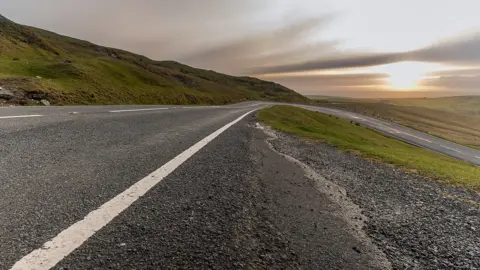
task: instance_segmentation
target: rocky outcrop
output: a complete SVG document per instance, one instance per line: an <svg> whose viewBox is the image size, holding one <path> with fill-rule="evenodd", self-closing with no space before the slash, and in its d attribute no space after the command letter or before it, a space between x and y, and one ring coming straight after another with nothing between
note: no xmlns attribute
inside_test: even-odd
<svg viewBox="0 0 480 270"><path fill-rule="evenodd" d="M10 100L16 97L14 93L11 91L5 88L0 86L0 99L6 100Z"/></svg>

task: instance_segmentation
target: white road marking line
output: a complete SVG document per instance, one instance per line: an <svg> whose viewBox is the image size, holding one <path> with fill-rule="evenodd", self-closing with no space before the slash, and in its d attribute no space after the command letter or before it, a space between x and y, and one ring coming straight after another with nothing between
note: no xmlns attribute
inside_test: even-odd
<svg viewBox="0 0 480 270"><path fill-rule="evenodd" d="M475 156L475 158L480 159L480 156Z"/></svg>
<svg viewBox="0 0 480 270"><path fill-rule="evenodd" d="M108 112L112 113L116 113L127 112L144 111L148 111L163 110L167 110L170 108L149 108L147 109L136 109L120 110L113 110Z"/></svg>
<svg viewBox="0 0 480 270"><path fill-rule="evenodd" d="M255 110L248 112L209 135L186 150L144 178L140 180L129 188L87 215L84 219L77 222L61 232L51 240L47 242L40 248L33 251L15 263L11 269L13 270L34 269L39 270L50 269L72 252L88 239L96 232L106 225L127 208L156 185L197 152L233 125Z"/></svg>
<svg viewBox="0 0 480 270"><path fill-rule="evenodd" d="M19 115L15 116L1 116L0 119L7 119L22 118L37 117L41 117L44 115Z"/></svg>
<svg viewBox="0 0 480 270"><path fill-rule="evenodd" d="M380 123L374 123L372 120L371 122L382 128L384 128L385 131L389 131L398 134L404 134L411 137L424 141L430 143L432 143L432 141L415 135L407 133L397 129L390 127L387 126Z"/></svg>
<svg viewBox="0 0 480 270"><path fill-rule="evenodd" d="M388 126L381 125L387 129L391 129L389 130L391 131L398 134L399 133L404 133L396 129L387 127Z"/></svg>
<svg viewBox="0 0 480 270"><path fill-rule="evenodd" d="M442 145L440 145L440 147L451 150L455 152L462 153L462 152L456 149Z"/></svg>
<svg viewBox="0 0 480 270"><path fill-rule="evenodd" d="M349 116L355 119L358 119L363 121L367 121L367 122L369 121L364 118L351 114L346 114Z"/></svg>
<svg viewBox="0 0 480 270"><path fill-rule="evenodd" d="M429 140L421 137L410 134L408 133L402 132L400 132L404 134L418 139L429 143L431 143L433 142Z"/></svg>

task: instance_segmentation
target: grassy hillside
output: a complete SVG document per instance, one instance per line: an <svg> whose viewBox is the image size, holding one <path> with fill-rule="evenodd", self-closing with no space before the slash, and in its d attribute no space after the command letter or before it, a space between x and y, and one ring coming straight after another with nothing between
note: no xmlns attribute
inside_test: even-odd
<svg viewBox="0 0 480 270"><path fill-rule="evenodd" d="M291 106L276 106L261 110L258 114L258 118L270 126L284 132L295 134L306 138L318 140L340 148L347 151L353 151L367 157L403 167L409 170L414 170L450 184L460 185L475 190L480 190L480 168L452 158L390 138L364 127L358 126L345 120L327 116L327 115Z"/></svg>
<svg viewBox="0 0 480 270"><path fill-rule="evenodd" d="M480 96L457 96L455 97L427 98L396 99L388 100L387 102L392 104L404 106L411 106L442 110L456 113L473 115L480 116Z"/></svg>
<svg viewBox="0 0 480 270"><path fill-rule="evenodd" d="M278 84L248 77L236 77L194 68L171 61L155 61L143 56L116 49L108 48L43 30L17 24L0 16L0 88L0 98L2 102L26 104L34 103L43 98L60 105L75 104L222 104L247 100L267 100L301 102L306 102L308 99L289 89Z"/></svg>

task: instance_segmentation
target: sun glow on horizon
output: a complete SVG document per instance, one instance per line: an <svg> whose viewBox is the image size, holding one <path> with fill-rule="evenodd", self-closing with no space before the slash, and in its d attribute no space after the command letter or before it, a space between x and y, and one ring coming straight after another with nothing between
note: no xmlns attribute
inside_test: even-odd
<svg viewBox="0 0 480 270"><path fill-rule="evenodd" d="M388 83L390 87L396 90L412 90L417 88L419 83L423 76L423 73L413 72L404 72L400 73L393 73L389 74L390 76L387 80Z"/></svg>
<svg viewBox="0 0 480 270"><path fill-rule="evenodd" d="M419 62L401 62L398 63L383 65L372 68L373 71L380 73L385 73L390 76L386 79L387 86L393 90L418 90L419 84L424 77L432 71L439 70L439 66L434 64L425 63Z"/></svg>
<svg viewBox="0 0 480 270"><path fill-rule="evenodd" d="M314 78L318 76L319 80L317 84L321 86L324 78L328 87L338 87L351 90L356 89L368 89L374 91L405 92L426 91L442 90L441 87L429 85L426 81L437 79L442 76L434 73L444 71L467 70L472 67L464 66L455 66L432 63L412 61L408 61L368 67L350 68L345 68L318 70L312 70L280 73L264 74L260 76L266 79L285 78ZM333 86L329 83L328 78L335 78L339 85ZM342 82L342 76L345 76L345 83Z"/></svg>

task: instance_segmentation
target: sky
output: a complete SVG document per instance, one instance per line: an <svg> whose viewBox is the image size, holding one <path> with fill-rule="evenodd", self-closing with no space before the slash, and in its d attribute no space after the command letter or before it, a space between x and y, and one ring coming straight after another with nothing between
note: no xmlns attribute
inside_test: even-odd
<svg viewBox="0 0 480 270"><path fill-rule="evenodd" d="M194 66L235 75L248 75L270 80L283 84L303 94L318 95L364 97L410 97L461 95L480 95L480 20L478 15L480 1L476 0L248 0L101 0L0 0L0 14L21 24L30 25L111 47L119 48L145 55L155 60L173 60Z"/></svg>

